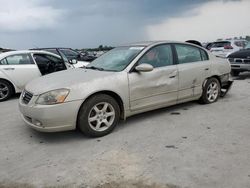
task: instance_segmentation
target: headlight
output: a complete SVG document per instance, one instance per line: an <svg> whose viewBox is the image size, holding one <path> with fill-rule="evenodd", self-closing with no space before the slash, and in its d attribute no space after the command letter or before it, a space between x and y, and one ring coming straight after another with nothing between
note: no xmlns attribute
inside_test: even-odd
<svg viewBox="0 0 250 188"><path fill-rule="evenodd" d="M69 90L67 89L60 89L56 90L50 91L40 95L37 100L36 103L37 104L45 105L49 105L63 103L68 95L69 94Z"/></svg>

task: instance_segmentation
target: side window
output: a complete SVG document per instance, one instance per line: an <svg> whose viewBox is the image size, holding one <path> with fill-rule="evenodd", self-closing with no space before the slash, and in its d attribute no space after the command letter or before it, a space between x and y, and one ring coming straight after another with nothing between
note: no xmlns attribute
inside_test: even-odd
<svg viewBox="0 0 250 188"><path fill-rule="evenodd" d="M44 65L51 64L55 66L65 66L65 65L62 59L51 55L43 54L34 54L34 58L37 64L40 65Z"/></svg>
<svg viewBox="0 0 250 188"><path fill-rule="evenodd" d="M7 65L8 64L6 59L3 59L0 61L0 65Z"/></svg>
<svg viewBox="0 0 250 188"><path fill-rule="evenodd" d="M179 64L189 63L193 62L202 61L200 49L199 51L199 48L193 47L193 46L178 44L175 45L176 48L178 59Z"/></svg>
<svg viewBox="0 0 250 188"><path fill-rule="evenodd" d="M203 62L204 61L209 60L208 55L204 50L200 49L201 54Z"/></svg>
<svg viewBox="0 0 250 188"><path fill-rule="evenodd" d="M28 54L17 54L19 55L14 55L7 57L6 56L7 64L12 65L22 65L33 64L33 62L30 55Z"/></svg>
<svg viewBox="0 0 250 188"><path fill-rule="evenodd" d="M66 66L62 60L62 59L51 55L45 54L34 54L33 56L42 75L48 74L54 72L63 70L67 69Z"/></svg>
<svg viewBox="0 0 250 188"><path fill-rule="evenodd" d="M142 64L144 63L152 65L154 68L166 66L173 65L173 56L172 52L171 45L159 45L161 46L157 46L151 49L147 52L143 56L139 61L138 64Z"/></svg>

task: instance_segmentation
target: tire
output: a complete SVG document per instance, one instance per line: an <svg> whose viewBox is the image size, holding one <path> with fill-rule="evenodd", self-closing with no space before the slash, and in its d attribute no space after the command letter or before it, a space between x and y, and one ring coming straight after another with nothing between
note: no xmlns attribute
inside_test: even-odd
<svg viewBox="0 0 250 188"><path fill-rule="evenodd" d="M120 109L118 104L115 99L108 95L104 94L97 94L90 98L85 102L83 104L80 109L78 114L77 125L78 129L83 133L88 136L93 137L99 137L104 136L108 134L113 131L113 130L117 124L120 118Z"/></svg>
<svg viewBox="0 0 250 188"><path fill-rule="evenodd" d="M4 80L0 80L0 102L8 100L14 93L12 85L8 82Z"/></svg>
<svg viewBox="0 0 250 188"><path fill-rule="evenodd" d="M240 72L236 71L233 71L232 69L231 74L233 76L239 76Z"/></svg>
<svg viewBox="0 0 250 188"><path fill-rule="evenodd" d="M220 81L219 83L218 79L214 78L209 78L206 83L204 87L203 86L203 91L202 95L200 99L200 102L204 104L208 104L216 102L220 96L221 88Z"/></svg>

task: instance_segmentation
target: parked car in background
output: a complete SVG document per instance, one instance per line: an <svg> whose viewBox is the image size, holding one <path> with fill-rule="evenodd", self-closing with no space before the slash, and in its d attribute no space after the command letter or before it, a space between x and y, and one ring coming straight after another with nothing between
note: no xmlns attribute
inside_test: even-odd
<svg viewBox="0 0 250 188"><path fill-rule="evenodd" d="M88 65L90 60L88 56L86 56L86 57L77 51L70 48L36 48L31 50L41 50L50 52L60 56L67 61L78 60L76 61L78 62L73 65L77 68L83 67Z"/></svg>
<svg viewBox="0 0 250 188"><path fill-rule="evenodd" d="M51 73L68 69L73 67L72 66L64 62L61 57L52 53L44 51L10 51L12 52L7 52L0 54L0 102L8 99L15 93L20 93L24 87L26 83L30 81L35 78Z"/></svg>
<svg viewBox="0 0 250 188"><path fill-rule="evenodd" d="M188 40L184 42L189 43L197 45L201 47L203 47L201 43L199 41L195 40Z"/></svg>
<svg viewBox="0 0 250 188"><path fill-rule="evenodd" d="M14 51L12 49L8 49L2 48L0 46L0 53L8 52L9 51Z"/></svg>
<svg viewBox="0 0 250 188"><path fill-rule="evenodd" d="M238 76L241 72L250 71L250 43L248 43L246 47L243 49L233 53L228 56L228 58L231 64L231 68L232 70L231 72L233 76Z"/></svg>
<svg viewBox="0 0 250 188"><path fill-rule="evenodd" d="M210 50L210 49L213 44L213 42L208 42L210 43L204 43L203 46L205 48L208 50Z"/></svg>
<svg viewBox="0 0 250 188"><path fill-rule="evenodd" d="M103 136L111 132L115 127L120 119L125 119L132 115L180 103L195 100L199 100L205 104L216 102L220 96L222 88L229 89L232 83L229 79L231 69L229 63L226 59L218 58L208 52L204 48L188 43L183 43L167 41L149 42L139 43L118 47L104 54L92 62L85 68L64 71L38 78L27 84L19 100L19 106L24 122L33 128L40 131L50 132L71 130L77 127L84 133L89 136Z"/></svg>
<svg viewBox="0 0 250 188"><path fill-rule="evenodd" d="M83 56L81 57L84 57L85 61L91 62L92 61L96 59L98 57L91 52L87 51L84 51L79 53Z"/></svg>
<svg viewBox="0 0 250 188"><path fill-rule="evenodd" d="M222 58L228 57L228 55L234 52L238 51L242 49L247 45L247 41L245 40L222 40L224 41L219 41L212 43L213 44L209 47L211 52L212 53L217 56L220 57L224 57Z"/></svg>

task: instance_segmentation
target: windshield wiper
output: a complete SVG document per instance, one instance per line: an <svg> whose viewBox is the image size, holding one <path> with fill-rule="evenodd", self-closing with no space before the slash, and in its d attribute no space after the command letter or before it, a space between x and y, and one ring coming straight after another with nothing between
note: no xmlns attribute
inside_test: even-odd
<svg viewBox="0 0 250 188"><path fill-rule="evenodd" d="M87 66L83 68L88 69L90 69L102 71L105 70L103 68L92 66Z"/></svg>

